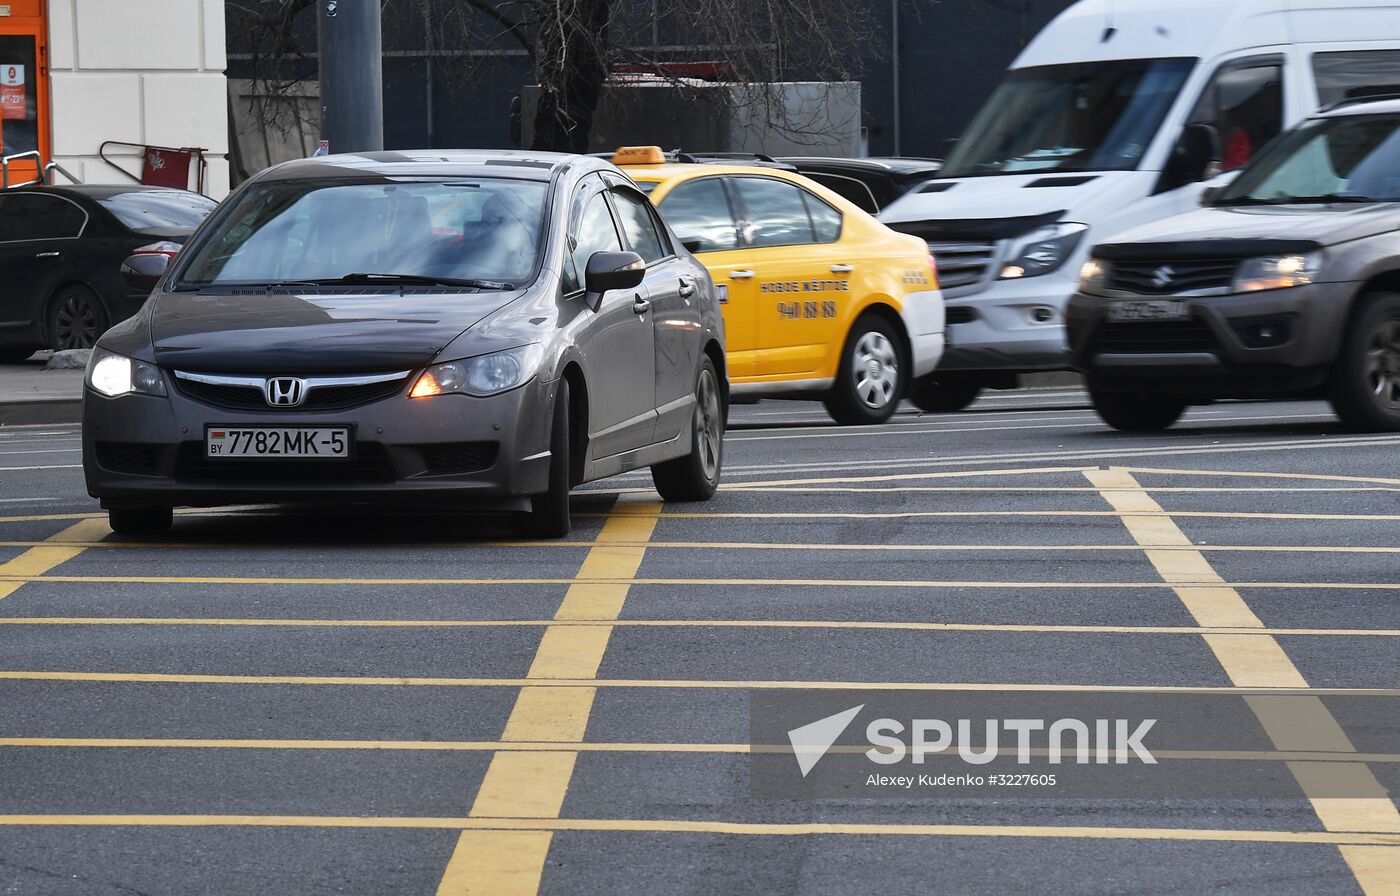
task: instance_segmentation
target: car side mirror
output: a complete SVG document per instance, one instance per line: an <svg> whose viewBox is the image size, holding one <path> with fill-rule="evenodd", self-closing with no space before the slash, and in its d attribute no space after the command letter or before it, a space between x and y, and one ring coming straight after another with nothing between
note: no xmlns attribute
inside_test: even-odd
<svg viewBox="0 0 1400 896"><path fill-rule="evenodd" d="M159 280L168 269L173 259L169 254L151 252L131 255L124 260L120 268L121 275L126 285L136 291L149 292L153 290Z"/></svg>
<svg viewBox="0 0 1400 896"><path fill-rule="evenodd" d="M627 251L619 252L604 251L591 254L586 266L585 281L586 289L595 308L604 293L613 290L631 289L640 285L645 277L646 264L639 254Z"/></svg>
<svg viewBox="0 0 1400 896"><path fill-rule="evenodd" d="M1213 176L1212 170L1222 159L1220 135L1214 126L1202 122L1189 125L1184 129L1165 166L1158 191L1163 192L1206 180Z"/></svg>
<svg viewBox="0 0 1400 896"><path fill-rule="evenodd" d="M692 253L700 251L704 244L704 238L700 235L693 232L683 231L676 231L676 238L686 250Z"/></svg>

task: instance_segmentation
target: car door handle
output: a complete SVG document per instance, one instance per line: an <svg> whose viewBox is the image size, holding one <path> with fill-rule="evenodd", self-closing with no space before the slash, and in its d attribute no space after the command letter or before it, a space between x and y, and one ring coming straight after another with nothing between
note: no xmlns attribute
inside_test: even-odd
<svg viewBox="0 0 1400 896"><path fill-rule="evenodd" d="M693 282L682 277L679 282L679 296L682 298L688 298L694 295L696 291L696 287Z"/></svg>
<svg viewBox="0 0 1400 896"><path fill-rule="evenodd" d="M755 276L755 272L751 270L732 270L729 275L731 279L738 280L744 280L751 279Z"/></svg>
<svg viewBox="0 0 1400 896"><path fill-rule="evenodd" d="M62 253L57 251L47 252L39 253L34 256L36 258L60 258Z"/></svg>
<svg viewBox="0 0 1400 896"><path fill-rule="evenodd" d="M634 312L638 315L644 315L651 310L651 302L638 296L635 300L633 307Z"/></svg>
<svg viewBox="0 0 1400 896"><path fill-rule="evenodd" d="M854 265L848 264L835 264L830 267L831 273L850 273L854 271Z"/></svg>

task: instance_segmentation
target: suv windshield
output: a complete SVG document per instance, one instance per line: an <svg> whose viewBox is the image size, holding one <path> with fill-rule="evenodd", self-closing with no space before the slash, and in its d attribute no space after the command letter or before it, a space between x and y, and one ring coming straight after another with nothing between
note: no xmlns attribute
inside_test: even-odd
<svg viewBox="0 0 1400 896"><path fill-rule="evenodd" d="M1331 117L1310 122L1281 139L1220 194L1216 205L1244 205L1400 201L1400 115Z"/></svg>
<svg viewBox="0 0 1400 896"><path fill-rule="evenodd" d="M939 177L947 178L1027 172L1109 170L1135 170L1196 62L1192 58L1089 62L1012 70L991 96L951 154Z"/></svg>
<svg viewBox="0 0 1400 896"><path fill-rule="evenodd" d="M379 278L422 283L455 282L502 288L531 280L540 256L547 185L543 182L500 178L389 182L303 181L256 184L244 191L191 251L176 288L226 284L358 282Z"/></svg>

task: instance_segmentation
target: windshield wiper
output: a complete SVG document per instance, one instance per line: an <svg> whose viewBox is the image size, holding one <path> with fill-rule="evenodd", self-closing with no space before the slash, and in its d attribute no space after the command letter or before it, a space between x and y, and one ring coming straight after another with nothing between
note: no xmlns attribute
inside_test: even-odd
<svg viewBox="0 0 1400 896"><path fill-rule="evenodd" d="M514 285L508 282L478 279L449 278L410 274L355 272L336 278L318 279L309 282L317 286L335 285L373 285L378 284L395 285L451 286L495 290L514 290Z"/></svg>
<svg viewBox="0 0 1400 896"><path fill-rule="evenodd" d="M1290 197L1286 200L1286 204L1350 203L1370 204L1382 201L1371 197L1355 194L1332 193L1318 196Z"/></svg>

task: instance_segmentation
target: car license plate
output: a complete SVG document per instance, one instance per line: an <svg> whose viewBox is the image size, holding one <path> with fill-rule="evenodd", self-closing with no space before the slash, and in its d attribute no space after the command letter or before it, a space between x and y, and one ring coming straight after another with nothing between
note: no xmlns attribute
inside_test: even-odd
<svg viewBox="0 0 1400 896"><path fill-rule="evenodd" d="M1139 301L1120 301L1108 303L1107 319L1112 322L1180 320L1190 317L1187 302L1180 300L1141 300Z"/></svg>
<svg viewBox="0 0 1400 896"><path fill-rule="evenodd" d="M206 428L206 457L212 459L239 458L273 459L347 459L350 455L350 435L348 427L254 427L245 426L228 427L211 426Z"/></svg>

